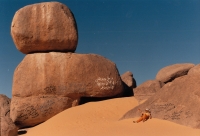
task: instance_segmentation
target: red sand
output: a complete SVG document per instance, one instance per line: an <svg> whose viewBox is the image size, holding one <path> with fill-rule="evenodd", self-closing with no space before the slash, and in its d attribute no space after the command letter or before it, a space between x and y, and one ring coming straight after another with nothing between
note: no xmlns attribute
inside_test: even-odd
<svg viewBox="0 0 200 136"><path fill-rule="evenodd" d="M88 103L68 109L58 114L47 121L35 127L28 129L26 134L22 136L68 136L66 135L73 136L131 136L142 136L146 135L151 136L200 136L200 129L195 129L184 126L167 121L154 118L144 123L143 122L139 123L133 123L133 119L120 120L118 119L129 110L138 105L138 101L133 97L129 97L125 98L120 98L98 102L92 102Z"/></svg>

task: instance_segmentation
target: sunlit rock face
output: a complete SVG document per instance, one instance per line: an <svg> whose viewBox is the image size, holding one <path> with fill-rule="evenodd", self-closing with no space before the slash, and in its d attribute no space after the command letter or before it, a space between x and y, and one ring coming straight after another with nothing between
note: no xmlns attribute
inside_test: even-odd
<svg viewBox="0 0 200 136"><path fill-rule="evenodd" d="M26 6L18 10L15 14L12 21L11 28L11 34L14 42L18 50L25 54L38 52L59 51L70 52L74 52L76 49L78 41L78 35L76 23L75 19L73 14L67 6L61 3L57 2L43 2L45 3L40 3Z"/></svg>
<svg viewBox="0 0 200 136"><path fill-rule="evenodd" d="M147 99L151 97L156 94L156 92L160 90L164 84L164 83L161 82L157 80L149 80L145 82L140 85L134 89L134 96L139 102Z"/></svg>
<svg viewBox="0 0 200 136"><path fill-rule="evenodd" d="M123 119L128 118L132 118L138 116L138 109L144 109L148 108L151 109L152 115L155 118L157 118L174 122L183 125L191 127L200 129L200 118L199 114L200 112L200 108L197 107L200 103L200 76L198 75L186 75L177 78L170 82L164 85L156 94L151 97L146 101L140 105L129 111L121 118Z"/></svg>
<svg viewBox="0 0 200 136"><path fill-rule="evenodd" d="M11 109L11 117L18 127L33 126L40 123L45 121L51 117L64 110L73 106L78 105L79 101L81 97L112 97L123 93L123 84L115 64L111 61L99 55L91 54L63 53L55 52L48 53L39 53L29 54L25 56L25 57L15 70L13 78L12 98Z"/></svg>
<svg viewBox="0 0 200 136"><path fill-rule="evenodd" d="M188 71L193 67L195 66L194 64L190 63L184 63L180 64L174 64L163 68L158 72L156 76L156 80L160 81L164 83L170 82L171 81L178 77L185 75L187 75Z"/></svg>

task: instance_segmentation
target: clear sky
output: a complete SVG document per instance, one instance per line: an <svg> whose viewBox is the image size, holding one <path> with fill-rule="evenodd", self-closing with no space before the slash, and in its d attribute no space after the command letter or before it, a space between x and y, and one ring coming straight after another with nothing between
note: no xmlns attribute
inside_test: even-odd
<svg viewBox="0 0 200 136"><path fill-rule="evenodd" d="M177 63L189 63L200 64L200 0L57 0L60 2L68 6L74 14L78 28L79 39L76 53L92 53L101 55L116 63L120 75L131 70L138 85L150 79L154 79L158 71L163 67ZM13 16L18 9L27 5L47 1L45 0L0 0L0 83L0 93L11 97L12 87L12 80L14 71L17 65L21 62L25 55L17 50L10 35L10 28Z"/></svg>

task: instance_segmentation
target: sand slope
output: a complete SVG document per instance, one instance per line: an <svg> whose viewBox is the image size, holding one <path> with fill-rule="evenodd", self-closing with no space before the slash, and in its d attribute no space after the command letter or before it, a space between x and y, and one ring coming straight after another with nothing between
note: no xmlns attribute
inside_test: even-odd
<svg viewBox="0 0 200 136"><path fill-rule="evenodd" d="M99 102L92 102L79 106L74 107L66 110L62 112L45 122L33 128L28 129L26 134L23 134L23 136L68 136L66 135L73 136L89 136L87 135L96 136L142 136L148 134L148 136L180 136L178 135L185 136L200 136L200 129L195 129L183 126L167 121L161 120L154 118L144 123L140 123L136 124L131 122L135 119L118 120L121 116L129 110L138 105L138 101L133 97L128 97L126 98L118 98L110 100L107 100Z"/></svg>

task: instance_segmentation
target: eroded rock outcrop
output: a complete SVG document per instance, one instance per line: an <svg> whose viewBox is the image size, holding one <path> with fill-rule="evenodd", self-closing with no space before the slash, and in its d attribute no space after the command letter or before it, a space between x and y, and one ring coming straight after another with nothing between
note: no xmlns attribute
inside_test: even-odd
<svg viewBox="0 0 200 136"><path fill-rule="evenodd" d="M73 106L78 105L79 99L82 97L111 97L123 93L123 85L117 69L115 64L109 60L101 56L93 54L86 54L66 53L53 52L49 53L41 53L29 54L25 56L25 57L15 70L13 78L12 100L11 109L11 117L14 122L20 127L29 126L33 126L40 123L45 121L56 114L64 110Z"/></svg>
<svg viewBox="0 0 200 136"><path fill-rule="evenodd" d="M187 75L188 71L193 67L195 66L194 64L190 63L183 63L181 64L176 64L168 66L163 68L158 72L156 76L156 80L158 80L164 83L170 82L171 81L178 77L185 75Z"/></svg>
<svg viewBox="0 0 200 136"><path fill-rule="evenodd" d="M129 71L125 72L125 73L121 75L121 78L123 82L124 90L123 96L127 97L128 96L133 96L134 95L133 91L133 87L134 89L137 85L136 86L136 81L133 77L133 76L132 72Z"/></svg>
<svg viewBox="0 0 200 136"><path fill-rule="evenodd" d="M157 93L142 104L127 112L121 119L137 117L139 115L138 110L138 108L142 109L149 108L151 109L152 114L154 118L157 118L167 120L183 125L195 128L199 128L200 130L200 118L199 114L200 112L200 108L197 107L200 103L200 90L199 92L200 84L200 76L196 75L186 75L177 78L171 82L164 85Z"/></svg>
<svg viewBox="0 0 200 136"><path fill-rule="evenodd" d="M12 21L11 30L11 34L14 42L18 50L25 54L38 52L59 51L67 51L74 52L76 48L78 40L78 35L76 23L73 14L67 6L61 3L57 2L43 2L45 3L40 3L26 6L18 10L15 14Z"/></svg>
<svg viewBox="0 0 200 136"><path fill-rule="evenodd" d="M0 129L1 127L0 131L0 135L3 136L17 136L18 130L18 129L13 122L10 117L10 101L11 101L7 96L0 94L0 116L1 114L0 121L0 126L1 124Z"/></svg>
<svg viewBox="0 0 200 136"><path fill-rule="evenodd" d="M132 88L136 88L137 84L136 86L136 81L133 77L133 76L132 72L128 71L123 74L121 76L122 81L129 87Z"/></svg>
<svg viewBox="0 0 200 136"><path fill-rule="evenodd" d="M155 95L155 93L161 89L164 84L164 83L161 82L157 80L149 80L145 82L140 85L134 89L134 96L139 102L143 100L145 100L149 98L154 95Z"/></svg>

